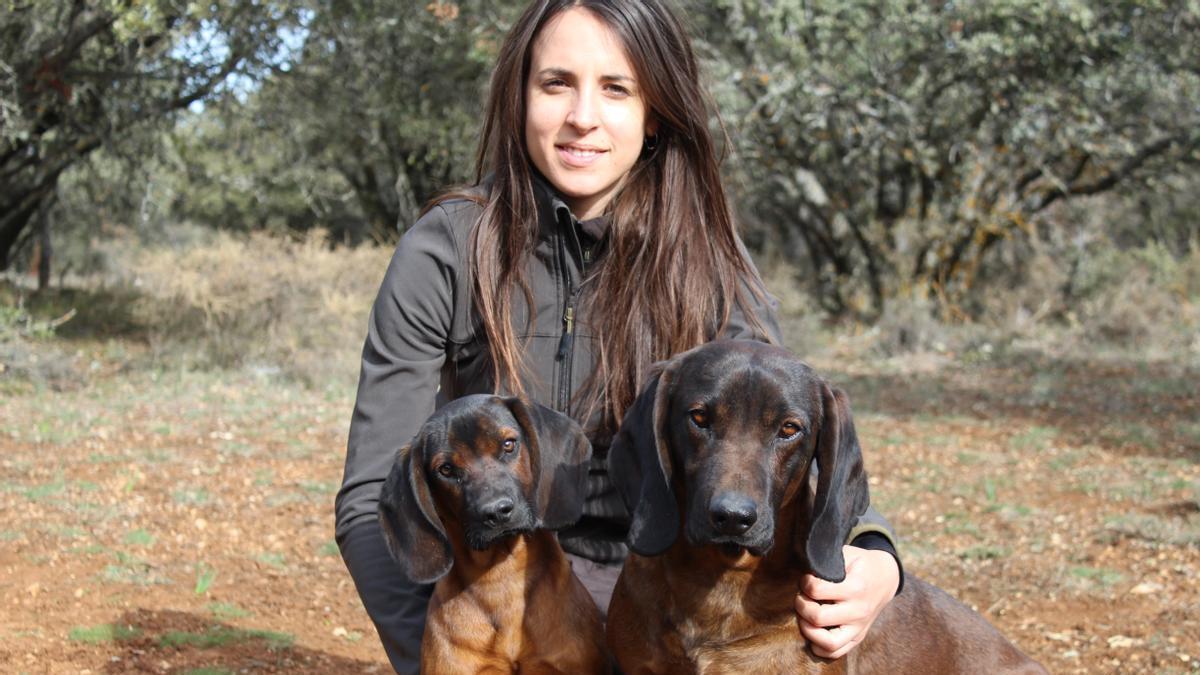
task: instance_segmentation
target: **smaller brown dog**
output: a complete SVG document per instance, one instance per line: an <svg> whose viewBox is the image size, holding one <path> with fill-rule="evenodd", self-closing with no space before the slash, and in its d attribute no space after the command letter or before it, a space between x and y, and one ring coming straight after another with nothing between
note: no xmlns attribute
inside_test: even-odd
<svg viewBox="0 0 1200 675"><path fill-rule="evenodd" d="M805 570L834 583L845 579L842 547L869 500L867 478L847 399L786 350L757 342L714 342L674 357L630 409L608 455L610 475L631 513L630 553L617 583L608 614L609 643L620 668L629 675L692 673L819 673L1040 674L1046 671L1019 651L986 620L938 588L906 574L903 591L887 605L860 646L835 662L816 657L808 650L799 629L794 600Z"/></svg>
<svg viewBox="0 0 1200 675"><path fill-rule="evenodd" d="M446 673L599 673L608 669L602 618L591 597L573 573L552 531L574 523L581 514L591 447L578 424L564 415L521 399L476 395L457 399L433 413L410 445L401 449L380 493L379 513L383 532L392 555L412 582L436 584L428 610L421 657L421 672L427 675Z"/></svg>

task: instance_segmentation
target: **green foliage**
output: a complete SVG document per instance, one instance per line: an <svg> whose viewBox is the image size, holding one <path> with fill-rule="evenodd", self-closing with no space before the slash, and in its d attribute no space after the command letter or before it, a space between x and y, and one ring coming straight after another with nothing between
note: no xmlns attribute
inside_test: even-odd
<svg viewBox="0 0 1200 675"><path fill-rule="evenodd" d="M290 634L263 630L246 630L217 625L201 633L178 631L169 631L160 636L158 644L164 647L175 647L190 646L203 649L214 648L256 640L263 640L272 651L291 647L296 637Z"/></svg>
<svg viewBox="0 0 1200 675"><path fill-rule="evenodd" d="M141 586L170 584L171 580L157 571L153 564L137 556L120 551L115 551L117 562L106 566L99 576L104 582L129 584Z"/></svg>
<svg viewBox="0 0 1200 675"><path fill-rule="evenodd" d="M217 577L217 571L205 563L201 563L197 569L197 580L194 589L195 595L205 595Z"/></svg>
<svg viewBox="0 0 1200 675"><path fill-rule="evenodd" d="M297 8L286 2L182 4L168 0L143 0L139 2L44 0L33 2L13 0L0 15L0 270L8 267L11 252L34 219L44 219L62 172L103 146L119 153L124 145L171 120L178 110L233 88L286 61L286 37L299 18Z"/></svg>
<svg viewBox="0 0 1200 675"><path fill-rule="evenodd" d="M233 619L249 617L251 613L231 603L219 602L213 602L208 605L208 609L212 612L213 616L219 620L226 621Z"/></svg>
<svg viewBox="0 0 1200 675"><path fill-rule="evenodd" d="M835 0L765 3L725 0L696 8L717 96L734 141L744 209L774 241L809 256L806 276L827 311L877 316L885 298L914 285L950 301L963 296L983 272L984 256L1004 242L1029 236L1051 206L1067 198L1120 188L1132 191L1165 176L1187 175L1186 164L1197 162L1200 80L1196 57L1200 50L1200 15L1175 3L1128 0L1006 0L1002 2L935 2Z"/></svg>
<svg viewBox="0 0 1200 675"><path fill-rule="evenodd" d="M282 553L274 552L261 552L253 557L258 562L278 570L283 570L287 568L285 557Z"/></svg>
<svg viewBox="0 0 1200 675"><path fill-rule="evenodd" d="M125 625L102 624L97 626L87 627L73 627L68 634L68 640L90 644L96 644L133 639L141 636L141 630L135 626Z"/></svg>
<svg viewBox="0 0 1200 675"><path fill-rule="evenodd" d="M1090 280L1083 266L1106 241L1123 251L1156 245L1166 257L1184 260L1200 240L1200 108L1200 6L1163 0L998 0L990 2L888 0L680 0L732 143L727 175L750 246L787 262L823 311L884 323L887 353L948 342L927 319L974 319L999 312L991 291L1023 287L1019 311L1072 323L1071 306L1086 301ZM11 249L31 256L38 222L50 223L74 272L95 272L129 265L96 236L129 231L142 240L173 247L203 239L203 233L176 227L178 220L235 231L325 229L334 243L388 240L414 220L422 204L448 186L471 180L488 75L503 35L525 0L393 3L376 0L282 0L254 3L195 3L50 0L8 3L0 27L0 268ZM1128 343L1146 336L1121 328L1140 319L1129 311L1109 332Z"/></svg>
<svg viewBox="0 0 1200 675"><path fill-rule="evenodd" d="M506 23L517 3L480 1L395 3L360 0L342 3L315 3L303 26L303 42L293 61L242 101L231 100L182 126L175 135L176 171L185 182L179 188L191 197L177 207L176 214L222 227L307 229L318 224L330 230L336 240L387 239L414 220L422 204L446 187L471 179L484 89Z"/></svg>
<svg viewBox="0 0 1200 675"><path fill-rule="evenodd" d="M75 313L70 312L58 320L39 320L34 318L24 307L0 305L0 344L18 339L47 339L53 337L57 327L71 318Z"/></svg>
<svg viewBox="0 0 1200 675"><path fill-rule="evenodd" d="M1105 568L1098 568L1087 566L1071 566L1068 571L1071 576L1077 579L1099 585L1107 588L1116 585L1124 580L1124 575L1117 571Z"/></svg>
<svg viewBox="0 0 1200 675"><path fill-rule="evenodd" d="M138 527L138 530L132 530L126 533L123 540L127 544L131 544L135 546L146 546L146 548L155 544L155 535Z"/></svg>

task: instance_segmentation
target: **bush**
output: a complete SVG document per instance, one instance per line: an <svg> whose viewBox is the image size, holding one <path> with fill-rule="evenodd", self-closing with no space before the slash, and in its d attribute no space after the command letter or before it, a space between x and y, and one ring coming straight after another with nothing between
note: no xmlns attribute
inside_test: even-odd
<svg viewBox="0 0 1200 675"><path fill-rule="evenodd" d="M1195 363L1200 361L1200 246L1180 255L1153 240L1127 249L1107 237L1096 237L1078 247L1060 242L1033 244L1015 239L998 248L990 268L981 273L968 304L960 306L928 293L919 285L889 295L882 314L869 326L851 322L830 326L810 297L797 289L786 268L767 266L769 287L783 299L784 325L788 345L823 348L835 346L854 353L887 357L924 353L986 358L1012 348L1031 349L1053 355L1112 352L1150 359L1173 359Z"/></svg>
<svg viewBox="0 0 1200 675"><path fill-rule="evenodd" d="M1072 285L1072 296L1067 317L1082 338L1145 352L1152 357L1191 352L1195 356L1200 346L1196 336L1200 333L1200 250L1178 258L1160 244L1151 243L1137 249L1123 251L1106 242L1080 257Z"/></svg>
<svg viewBox="0 0 1200 675"><path fill-rule="evenodd" d="M312 383L332 379L347 380L357 375L357 365L370 306L391 251L378 247L343 248L331 246L322 232L297 240L258 233L247 236L218 233L204 246L177 248L155 247L142 250L131 258L132 283L145 294L133 311L148 328L152 345L158 354L183 349L197 366L235 367L248 365Z"/></svg>

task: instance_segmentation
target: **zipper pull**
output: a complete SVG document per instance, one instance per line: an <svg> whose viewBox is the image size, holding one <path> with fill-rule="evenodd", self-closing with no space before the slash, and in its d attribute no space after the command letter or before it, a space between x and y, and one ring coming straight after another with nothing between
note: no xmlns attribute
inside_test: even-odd
<svg viewBox="0 0 1200 675"><path fill-rule="evenodd" d="M591 263L592 257L592 250L591 246L584 246L582 253L582 259L585 266Z"/></svg>
<svg viewBox="0 0 1200 675"><path fill-rule="evenodd" d="M562 336L557 354L557 359L561 360L565 359L571 346L573 339L574 315L574 307L569 305L566 309L564 315L564 332Z"/></svg>

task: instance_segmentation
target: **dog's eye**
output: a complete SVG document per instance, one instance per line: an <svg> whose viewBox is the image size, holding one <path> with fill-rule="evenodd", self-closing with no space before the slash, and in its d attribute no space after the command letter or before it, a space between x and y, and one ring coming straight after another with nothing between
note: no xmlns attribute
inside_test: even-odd
<svg viewBox="0 0 1200 675"><path fill-rule="evenodd" d="M705 410L698 408L689 411L689 417L696 426L700 428L709 428L709 419Z"/></svg>
<svg viewBox="0 0 1200 675"><path fill-rule="evenodd" d="M517 445L517 441L514 439L506 439L502 444L502 448L505 453L508 454L515 452Z"/></svg>
<svg viewBox="0 0 1200 675"><path fill-rule="evenodd" d="M437 472L443 477L452 478L455 474L455 469L453 465L449 463L446 463L441 465L437 468Z"/></svg>
<svg viewBox="0 0 1200 675"><path fill-rule="evenodd" d="M802 431L801 427L796 424L791 422L788 422L783 424L778 434L779 438L786 439L790 439L795 437Z"/></svg>

